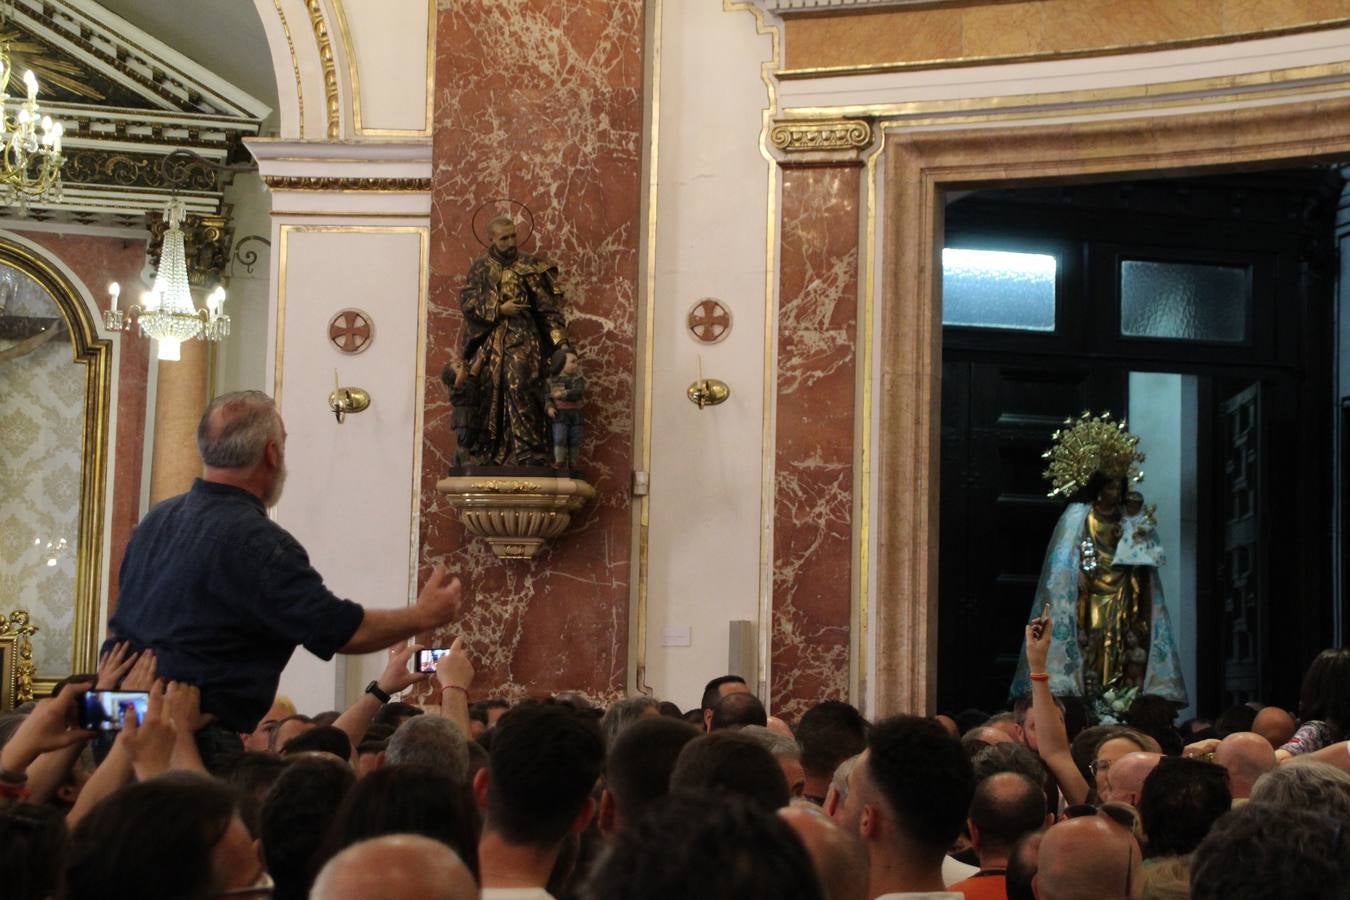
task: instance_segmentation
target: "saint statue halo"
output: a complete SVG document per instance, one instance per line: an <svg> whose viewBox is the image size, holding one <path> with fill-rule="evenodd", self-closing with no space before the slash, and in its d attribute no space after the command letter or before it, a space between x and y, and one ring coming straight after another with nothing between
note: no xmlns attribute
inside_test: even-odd
<svg viewBox="0 0 1350 900"><path fill-rule="evenodd" d="M1084 411L1077 419L1066 419L1062 428L1053 434L1051 448L1041 455L1049 464L1043 475L1051 484L1050 497L1069 497L1089 484L1095 474L1101 473L1113 479L1127 480L1131 483L1141 482L1144 476L1141 467L1146 455L1137 449L1139 438L1129 432L1125 421L1113 421L1109 411L1096 416Z"/></svg>
<svg viewBox="0 0 1350 900"><path fill-rule="evenodd" d="M486 238L479 226L479 217L491 204L507 204L523 212L528 223L529 227L524 236L518 238L517 245L522 250L535 233L535 218L529 207L523 203L510 198L494 198L483 201L475 210L471 220L471 230L476 241L485 248L491 248L491 240Z"/></svg>

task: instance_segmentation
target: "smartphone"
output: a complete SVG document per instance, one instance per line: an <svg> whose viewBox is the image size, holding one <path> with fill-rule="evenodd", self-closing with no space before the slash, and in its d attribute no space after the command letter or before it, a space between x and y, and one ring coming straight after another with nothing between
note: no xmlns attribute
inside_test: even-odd
<svg viewBox="0 0 1350 900"><path fill-rule="evenodd" d="M83 729L98 731L120 731L126 715L134 715L138 724L143 722L148 706L148 693L140 691L88 691L83 695L80 707L80 724Z"/></svg>
<svg viewBox="0 0 1350 900"><path fill-rule="evenodd" d="M446 654L450 652L450 648L434 648L418 651L416 658L416 671L424 673L435 673L437 661Z"/></svg>

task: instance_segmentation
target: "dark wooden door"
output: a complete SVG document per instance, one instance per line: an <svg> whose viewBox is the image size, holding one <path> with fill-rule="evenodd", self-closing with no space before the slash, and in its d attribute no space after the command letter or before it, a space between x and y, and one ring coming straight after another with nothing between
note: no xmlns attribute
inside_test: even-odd
<svg viewBox="0 0 1350 900"><path fill-rule="evenodd" d="M1022 632L1033 598L1049 536L1063 508L1063 501L1048 499L1042 454L1065 419L1085 411L1122 413L1126 405L1127 375L1123 370L1054 364L1039 366L984 363L955 351L944 354L941 463L938 704L947 713L971 706L991 711L1004 706L1017 661Z"/></svg>
<svg viewBox="0 0 1350 900"><path fill-rule="evenodd" d="M1254 383L1222 398L1218 406L1218 466L1223 516L1219 578L1223 606L1221 639L1224 707L1269 697L1263 670L1267 641L1265 624L1269 573L1265 555L1269 542L1263 529L1265 444L1261 384Z"/></svg>

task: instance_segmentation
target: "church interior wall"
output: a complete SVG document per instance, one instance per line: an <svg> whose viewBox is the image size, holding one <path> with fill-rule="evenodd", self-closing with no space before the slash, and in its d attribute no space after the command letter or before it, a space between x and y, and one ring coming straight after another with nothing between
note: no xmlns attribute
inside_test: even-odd
<svg viewBox="0 0 1350 900"><path fill-rule="evenodd" d="M440 641L460 633L473 649L484 688L509 695L569 690L604 699L624 693L628 665L629 597L631 582L631 484L643 99L643 13L639 0L588 0L565 4L442 4L438 21L431 258L423 454L420 490L420 577L438 562L462 579L466 589L458 620ZM581 467L599 496L574 519L571 531L532 561L498 561L483 541L469 539L434 484L448 473L453 445L448 399L438 374L459 347L461 323L458 295L471 261L484 253L485 223L503 212L517 217L523 252L542 254L558 263L569 310L569 327L586 379L586 451ZM530 210L497 202L507 197Z"/></svg>
<svg viewBox="0 0 1350 900"><path fill-rule="evenodd" d="M680 0L501 5L331 0L316 4L334 66L329 85L318 25L301 0L256 1L277 76L278 141L260 179L236 180L241 233L270 234L272 245L255 276L237 275L236 338L216 357L213 388L261 387L278 392L288 424L291 479L277 519L299 536L335 590L376 606L406 603L436 561L448 565L467 586L460 627L477 655L484 692L578 690L602 698L641 688L690 707L706 677L726 669L730 621L754 623L762 688L777 709L823 693L922 709L922 692L860 693L858 681L896 680L896 656L928 639L922 615L894 623L895 609L923 592L926 561L889 541L927 501L928 477L906 469L904 501L859 459L895 449L879 426L909 402L896 393L918 364L882 342L882 294L869 320L868 282L887 283L914 260L885 255L911 201L887 192L887 165L781 166L765 137L773 116L894 115L893 134L974 127L996 107L1028 126L1087 118L1074 105L1120 96L1118 116L1146 114L1154 103L1182 115L1204 104L1144 97L1148 86L1210 78L1200 93L1226 90L1217 80L1346 61L1343 30L1309 26L1347 14L1338 4L1224 2L1222 19L1142 14L1127 32L1104 27L1107 3L1071 38L1078 16L1056 19L1053 0L913 9L942 40L959 40L946 65L839 76L766 78L762 70L876 62L858 43L824 41L826 18L777 19L744 0ZM439 371L459 339L458 291L470 261L483 251L473 236L473 212L498 196L522 200L536 217L535 249L560 263L589 384L587 471L601 495L563 538L533 563L502 563L464 532L435 489L453 444ZM116 558L141 508L148 342L121 340L109 556ZM100 294L112 270L138 275L145 250L110 237L38 234ZM322 666L298 653L286 689L322 708L341 702L382 665L376 658ZM362 357L339 357L326 342L327 319L340 307L370 305L380 336ZM368 176L382 165L429 171L431 191L351 193L337 172L344 164ZM686 331L690 306L711 296L732 311L733 331L721 344L700 345ZM374 407L338 426L324 405L336 366L342 381L371 389ZM728 403L700 411L684 397L699 368L733 388ZM651 451L645 525L630 489L641 440ZM434 37L434 138L426 133L426 45ZM1103 55L1089 42L1110 33L1149 51ZM283 168L286 176L330 179L312 190L287 190L268 180ZM1024 28L965 28L965 24L1021 15ZM651 165L650 223L641 214L644 156ZM936 41L884 62L912 63L946 45ZM869 13L847 27L897 35ZM910 567L905 579L883 575L884 565ZM869 535L858 512L866 503L876 524ZM941 17L964 16L956 39ZM646 18L653 16L659 41L643 38ZM653 126L643 122L643 99L653 100ZM884 303L907 303L889 284Z"/></svg>

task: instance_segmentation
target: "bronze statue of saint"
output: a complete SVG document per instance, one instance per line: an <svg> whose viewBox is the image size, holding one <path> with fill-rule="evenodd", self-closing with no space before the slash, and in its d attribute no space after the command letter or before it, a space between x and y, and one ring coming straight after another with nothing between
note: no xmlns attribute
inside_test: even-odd
<svg viewBox="0 0 1350 900"><path fill-rule="evenodd" d="M515 222L503 216L488 223L489 252L472 263L459 299L466 324L466 337L460 358L478 363L472 420L475 424L471 446L463 448L463 463L478 466L551 466L553 459L553 443L545 403L548 362L557 349L571 350L562 309L564 298L557 284L559 271L551 261L518 250Z"/></svg>

